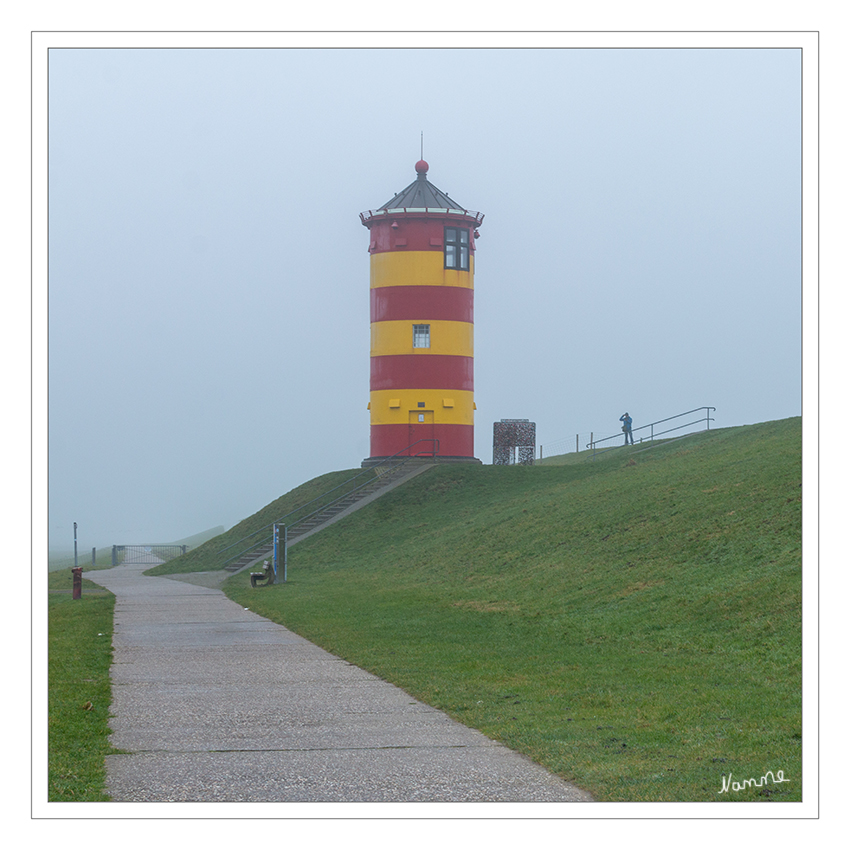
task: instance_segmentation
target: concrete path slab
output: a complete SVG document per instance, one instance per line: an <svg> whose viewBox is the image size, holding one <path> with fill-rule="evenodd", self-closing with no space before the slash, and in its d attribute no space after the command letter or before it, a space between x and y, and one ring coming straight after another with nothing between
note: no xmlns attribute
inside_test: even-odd
<svg viewBox="0 0 850 850"><path fill-rule="evenodd" d="M293 633L229 600L220 590L163 577L143 576L150 563L89 572L86 577L115 593L112 745L127 752L107 757L107 790L114 801L258 802L262 801L381 802L591 801L593 797L550 774L547 770L415 699L402 690L330 654Z"/></svg>

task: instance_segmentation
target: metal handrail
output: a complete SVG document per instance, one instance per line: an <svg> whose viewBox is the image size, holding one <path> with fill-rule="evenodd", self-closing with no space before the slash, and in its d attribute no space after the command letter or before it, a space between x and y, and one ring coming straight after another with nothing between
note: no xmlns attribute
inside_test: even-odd
<svg viewBox="0 0 850 850"><path fill-rule="evenodd" d="M305 522L336 504L342 499L355 493L371 484L376 479L371 479L345 493L338 499L326 504L309 514L300 518L296 523L291 523L288 527ZM377 477L382 477L388 472L401 467L410 460L430 453L422 452L414 455L403 456L404 458L388 469L384 469ZM431 452L431 456L434 456L438 450L439 440L418 440L404 451L408 450L420 442L432 442L436 444L435 450ZM398 454L389 457L388 460L398 456Z"/></svg>
<svg viewBox="0 0 850 850"><path fill-rule="evenodd" d="M354 493L373 482L376 477L382 477L386 472L394 470L413 458L431 455L433 457L438 456L440 441L431 437L418 440L391 456L387 457L382 466L387 462L392 462L395 458L404 457L401 461L378 475L347 491L337 498L324 504L319 508L311 513L300 517L296 522L301 523L320 513L335 504L341 499ZM373 468L369 468L300 506L272 523L266 525L219 551L219 555L248 540L253 540L252 544L225 560L224 565L236 560L261 545L263 535L273 531L275 525L283 525L290 528L294 523L287 524L282 521L324 498L368 473L373 472ZM408 451L420 443L432 443L432 452L421 451L411 456Z"/></svg>
<svg viewBox="0 0 850 850"><path fill-rule="evenodd" d="M299 524L308 520L327 509L331 507L343 498L349 496L372 483L376 479L370 479L357 487L353 488L338 499L331 502L327 503L315 511L307 515L302 517L297 521ZM406 455L399 462L388 469L384 469L377 477L380 478L388 472L396 469L402 466L410 460L428 454L427 452L421 452L414 455ZM401 452L410 451L413 446L417 445L421 442L430 442L434 444L434 448L430 454L435 457L439 450L439 440L435 439L422 439L416 441ZM401 456L400 452L387 458L389 462L394 458ZM292 527L292 523L287 527Z"/></svg>
<svg viewBox="0 0 850 850"><path fill-rule="evenodd" d="M654 441L655 438L702 422L706 422L706 430L710 429L709 423L714 420L708 413L716 411L715 407L703 406L641 426L632 430L632 434L650 428L649 441ZM656 433L654 426L690 415L699 411L705 411L705 416L693 421ZM616 434L597 440L593 440L585 446L593 451L592 460L599 456L620 446L611 446L597 451L597 445L623 436L623 432Z"/></svg>
<svg viewBox="0 0 850 850"><path fill-rule="evenodd" d="M294 509L282 517L270 524L269 528L277 524L282 524L285 519L302 510L306 507L327 496L342 487L356 480L371 471L371 469L366 469L331 489ZM262 528L251 533L218 551L219 555L223 553L245 541L257 536L260 532L265 530L265 525Z"/></svg>

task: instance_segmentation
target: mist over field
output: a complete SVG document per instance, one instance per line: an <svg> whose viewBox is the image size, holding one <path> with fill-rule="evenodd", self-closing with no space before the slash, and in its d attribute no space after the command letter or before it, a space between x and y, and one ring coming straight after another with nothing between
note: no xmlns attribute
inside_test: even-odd
<svg viewBox="0 0 850 850"><path fill-rule="evenodd" d="M356 468L369 453L369 254L359 212L378 207L413 180L423 141L431 182L467 207L485 213L475 261L476 457L491 462L493 421L522 417L537 422L537 442L570 451L577 435L614 434L626 409L637 426L703 405L715 406L716 428L801 415L801 51L781 49L51 49L49 71L49 533L51 549L73 550L73 522L78 522L80 559L96 545L177 541L215 526L230 527L282 494L325 471Z"/></svg>

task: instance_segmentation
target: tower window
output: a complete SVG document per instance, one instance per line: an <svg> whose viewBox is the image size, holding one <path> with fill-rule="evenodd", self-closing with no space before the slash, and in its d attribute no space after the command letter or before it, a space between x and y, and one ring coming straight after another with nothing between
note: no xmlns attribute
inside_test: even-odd
<svg viewBox="0 0 850 850"><path fill-rule="evenodd" d="M446 227L444 233L444 246L445 268L469 271L469 230L465 228Z"/></svg>
<svg viewBox="0 0 850 850"><path fill-rule="evenodd" d="M430 324L413 324L413 348L430 348Z"/></svg>

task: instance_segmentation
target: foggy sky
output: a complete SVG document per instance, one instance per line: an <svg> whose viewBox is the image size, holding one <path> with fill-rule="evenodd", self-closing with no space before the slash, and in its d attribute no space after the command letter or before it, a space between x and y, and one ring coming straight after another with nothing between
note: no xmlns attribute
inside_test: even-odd
<svg viewBox="0 0 850 850"><path fill-rule="evenodd" d="M380 206L414 179L422 131L430 181L467 208L484 212L475 266L476 457L490 463L494 420L531 418L543 446L589 433L614 434L626 409L639 425L705 404L717 407L715 428L764 421L801 414L801 54L796 49L371 50L53 49L49 61L49 524L52 546L70 543L75 520L85 547L174 540L220 524L229 527L303 481L330 470L357 467L369 453L369 257L359 212Z"/></svg>

